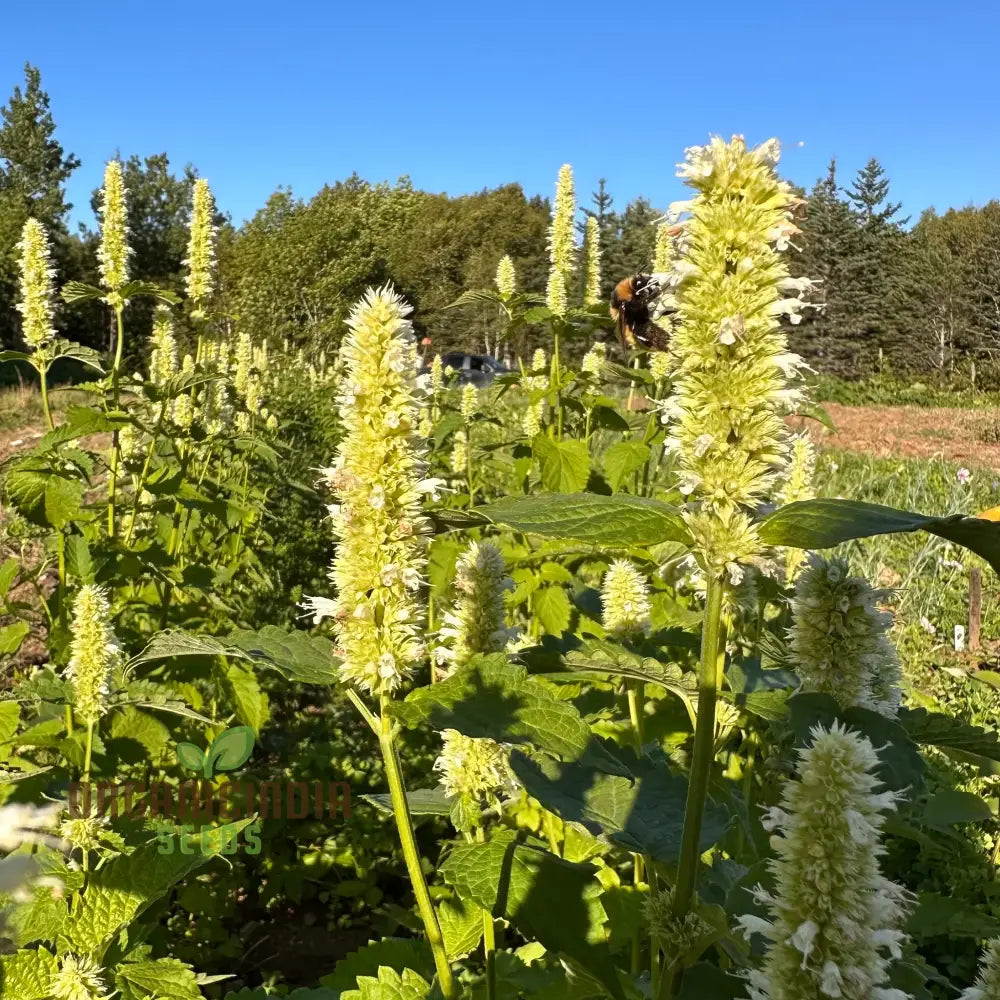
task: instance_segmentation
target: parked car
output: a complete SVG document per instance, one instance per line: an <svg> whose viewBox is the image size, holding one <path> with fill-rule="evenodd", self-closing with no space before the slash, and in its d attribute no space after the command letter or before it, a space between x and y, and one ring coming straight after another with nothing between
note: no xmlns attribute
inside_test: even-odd
<svg viewBox="0 0 1000 1000"><path fill-rule="evenodd" d="M487 355L477 355L452 352L442 355L442 364L445 369L457 374L457 384L473 384L480 388L488 385L499 375L506 373L510 370L497 359ZM423 364L425 371L427 362Z"/></svg>

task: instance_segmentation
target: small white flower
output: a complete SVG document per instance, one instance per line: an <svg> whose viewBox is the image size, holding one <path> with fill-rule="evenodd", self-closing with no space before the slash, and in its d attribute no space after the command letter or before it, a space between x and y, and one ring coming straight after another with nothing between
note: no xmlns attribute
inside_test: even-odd
<svg viewBox="0 0 1000 1000"><path fill-rule="evenodd" d="M925 616L920 617L920 625L929 635L935 635L937 631L936 626Z"/></svg>
<svg viewBox="0 0 1000 1000"><path fill-rule="evenodd" d="M971 473L969 469L963 467L957 471L956 476L957 481L961 484L967 484L971 478Z"/></svg>
<svg viewBox="0 0 1000 1000"><path fill-rule="evenodd" d="M371 491L369 497L369 502L372 507L377 510L383 509L385 505L385 492L383 486L377 485Z"/></svg>
<svg viewBox="0 0 1000 1000"><path fill-rule="evenodd" d="M332 618L336 611L336 602L328 598L317 596L306 596L298 606L305 611L304 617L312 616L314 624L319 624L324 618Z"/></svg>

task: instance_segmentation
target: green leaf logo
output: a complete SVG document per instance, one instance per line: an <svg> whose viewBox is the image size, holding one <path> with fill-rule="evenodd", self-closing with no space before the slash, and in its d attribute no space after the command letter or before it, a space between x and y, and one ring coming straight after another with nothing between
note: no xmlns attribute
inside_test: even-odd
<svg viewBox="0 0 1000 1000"><path fill-rule="evenodd" d="M252 727L244 725L221 732L205 753L193 744L184 742L177 745L177 760L185 769L202 772L205 778L211 779L216 771L232 771L244 764L249 758L254 747L255 737Z"/></svg>

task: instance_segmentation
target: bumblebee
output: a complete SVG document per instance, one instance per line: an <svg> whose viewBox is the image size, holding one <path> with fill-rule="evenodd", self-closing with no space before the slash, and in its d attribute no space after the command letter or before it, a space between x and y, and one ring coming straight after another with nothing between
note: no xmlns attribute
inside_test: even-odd
<svg viewBox="0 0 1000 1000"><path fill-rule="evenodd" d="M669 333L654 321L651 308L663 291L667 275L639 273L621 280L615 287L611 297L610 312L615 321L618 338L625 350L647 350L666 351L669 343Z"/></svg>

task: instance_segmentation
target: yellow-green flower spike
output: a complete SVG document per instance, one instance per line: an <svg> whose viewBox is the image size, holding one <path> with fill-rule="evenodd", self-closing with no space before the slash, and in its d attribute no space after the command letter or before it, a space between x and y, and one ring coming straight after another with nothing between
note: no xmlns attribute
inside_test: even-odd
<svg viewBox="0 0 1000 1000"><path fill-rule="evenodd" d="M986 942L979 970L974 984L962 992L957 1000L998 1000L1000 996L1000 938L995 938Z"/></svg>
<svg viewBox="0 0 1000 1000"><path fill-rule="evenodd" d="M669 425L668 446L678 453L682 492L707 510L726 516L741 543L737 547L716 533L712 541L723 548L703 555L714 570L746 558L745 544L752 534L749 510L768 497L786 460L788 436L782 416L799 397L794 382L802 363L790 353L779 320L784 314L796 321L802 301L784 296L789 271L780 254L797 230L791 221L794 193L775 173L776 146L773 142L749 151L740 136L727 143L715 137L708 146L690 148L680 174L697 194L684 208L691 213L685 223L674 271L679 277L675 297L679 313L670 344L675 394L661 405ZM735 560L726 554L741 549Z"/></svg>
<svg viewBox="0 0 1000 1000"><path fill-rule="evenodd" d="M513 261L509 255L505 255L499 262L496 274L496 286L501 296L505 299L509 299L515 294L516 288L516 273Z"/></svg>
<svg viewBox="0 0 1000 1000"><path fill-rule="evenodd" d="M546 304L549 310L557 316L564 317L568 310L568 297L565 277L562 272L554 266L550 269L546 292Z"/></svg>
<svg viewBox="0 0 1000 1000"><path fill-rule="evenodd" d="M601 589L601 598L603 610L603 625L610 635L622 638L647 633L650 626L650 604L646 580L628 560L616 560L611 565L604 578Z"/></svg>
<svg viewBox="0 0 1000 1000"><path fill-rule="evenodd" d="M653 265L653 271L657 273L665 273L670 271L673 263L673 249L670 231L671 227L669 222L663 221L657 228Z"/></svg>
<svg viewBox="0 0 1000 1000"><path fill-rule="evenodd" d="M98 264L104 286L112 295L112 304L116 304L116 299L129 278L129 260L132 251L128 243L128 225L126 199L127 191L125 187L121 163L113 159L106 166L100 207L101 237L97 252Z"/></svg>
<svg viewBox="0 0 1000 1000"><path fill-rule="evenodd" d="M860 706L892 718L897 715L900 702L900 669L897 654L887 634L892 622L892 613L878 609L878 603L888 598L889 591L873 589L865 578L851 576L845 559L814 556L798 578L792 606L792 624L789 634L789 643L803 690L831 695L845 708Z"/></svg>
<svg viewBox="0 0 1000 1000"><path fill-rule="evenodd" d="M595 342L583 359L581 365L581 370L586 373L595 376L600 376L606 359L606 345L602 342Z"/></svg>
<svg viewBox="0 0 1000 1000"><path fill-rule="evenodd" d="M600 256L600 237L597 219L592 216L587 219L584 237L584 256L585 276L584 305L594 305L602 302L601 287Z"/></svg>
<svg viewBox="0 0 1000 1000"><path fill-rule="evenodd" d="M189 391L185 390L182 394L173 400L172 415L174 422L184 429L189 429L194 421L195 411L194 402ZM186 354L182 362L180 370L181 375L193 375L195 371L195 362L192 354Z"/></svg>
<svg viewBox="0 0 1000 1000"><path fill-rule="evenodd" d="M761 967L748 973L750 999L758 1000L903 1000L908 995L887 987L891 958L900 959L905 936L901 929L910 902L904 889L882 876L879 863L885 811L894 809L897 793L877 791L881 783L874 773L880 761L869 739L834 724L831 729L813 728L811 746L799 751L799 778L785 784L780 805L769 810L763 824L774 833L771 842L777 858L770 863L775 885L771 894L758 887L754 896L770 910L770 921L752 914L739 918L745 933L761 933L769 944Z"/></svg>
<svg viewBox="0 0 1000 1000"><path fill-rule="evenodd" d="M473 418L478 411L478 391L475 385L468 383L463 387L460 399L460 414L464 420L469 421Z"/></svg>
<svg viewBox="0 0 1000 1000"><path fill-rule="evenodd" d="M568 287L575 263L576 249L574 227L576 207L572 167L568 164L564 164L559 171L554 202L548 236L548 245L551 265L562 277L564 287Z"/></svg>
<svg viewBox="0 0 1000 1000"><path fill-rule="evenodd" d="M194 184L192 195L192 204L187 255L184 262L188 270L186 278L187 295L193 306L191 314L196 320L205 316L204 306L213 289L213 271L215 256L214 198L207 181L200 177Z"/></svg>
<svg viewBox="0 0 1000 1000"><path fill-rule="evenodd" d="M65 674L72 683L76 713L87 724L96 723L105 711L111 673L121 654L110 620L110 609L106 593L99 587L87 584L81 587L73 606L72 636L69 661Z"/></svg>
<svg viewBox="0 0 1000 1000"><path fill-rule="evenodd" d="M333 605L334 626L342 657L341 674L345 682L376 695L388 694L400 685L423 656L423 612L417 598L426 562L423 539L426 523L421 504L423 494L436 492L440 481L423 478L425 466L418 452L414 333L408 317L412 309L388 286L369 290L348 319L349 332L340 349L346 366L338 400L343 420L343 436L334 465L324 473L338 503L331 511L339 543L331 574L338 595Z"/></svg>
<svg viewBox="0 0 1000 1000"><path fill-rule="evenodd" d="M253 345L250 335L245 332L241 332L238 337L234 355L233 385L238 395L245 400L247 395L251 379L253 364Z"/></svg>
<svg viewBox="0 0 1000 1000"><path fill-rule="evenodd" d="M451 470L455 475L464 476L467 470L468 452L468 438L466 432L462 430L457 430L454 435L452 441L452 447L449 458L449 463Z"/></svg>
<svg viewBox="0 0 1000 1000"><path fill-rule="evenodd" d="M457 561L455 587L459 595L454 609L444 614L440 636L444 644L443 651L437 650L439 657L450 661L453 667L463 666L475 653L493 653L503 651L517 633L506 626L504 596L513 586L500 551L491 541L473 542Z"/></svg>
<svg viewBox="0 0 1000 1000"><path fill-rule="evenodd" d="M446 730L441 733L443 744L442 751L433 766L441 775L441 783L448 797L463 799L470 805L481 809L494 807L517 786L510 768L506 752L493 740L486 738L471 738L453 730Z"/></svg>
<svg viewBox="0 0 1000 1000"><path fill-rule="evenodd" d="M814 494L813 483L816 459L815 449L807 432L803 432L794 438L786 478L778 494L778 499L780 506L813 498ZM791 581L804 560L804 554L801 549L785 549L785 581Z"/></svg>
<svg viewBox="0 0 1000 1000"><path fill-rule="evenodd" d="M44 350L56 335L53 323L54 309L53 280L55 273L51 263L50 249L46 229L37 219L29 218L24 224L21 240L17 245L20 252L20 299L16 307L22 318L22 336L25 343L34 350Z"/></svg>
<svg viewBox="0 0 1000 1000"><path fill-rule="evenodd" d="M161 387L177 373L177 348L172 317L168 306L161 305L157 309L154 316L151 339L152 345L149 366L150 381Z"/></svg>

